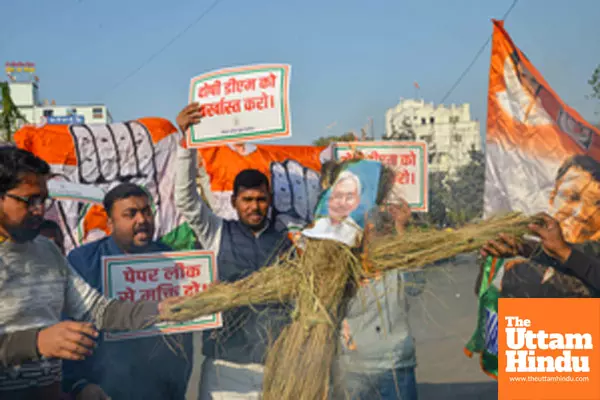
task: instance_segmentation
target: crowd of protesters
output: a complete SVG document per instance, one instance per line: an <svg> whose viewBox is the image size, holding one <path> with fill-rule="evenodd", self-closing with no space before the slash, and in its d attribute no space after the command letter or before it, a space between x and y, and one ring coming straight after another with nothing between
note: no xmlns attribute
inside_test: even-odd
<svg viewBox="0 0 600 400"><path fill-rule="evenodd" d="M47 187L50 165L29 152L12 147L0 148L0 399L174 399L185 399L194 357L192 334L178 334L179 347L175 352L160 336L113 342L103 341L104 331L140 329L158 316L172 300L161 303L147 302L130 303L106 298L101 293L101 264L103 256L170 251L168 247L154 240L154 215L147 192L133 183L121 183L105 194L104 203L111 235L75 249L65 256L62 231L56 223L44 219L45 211L53 205ZM558 173L551 201L552 216L544 214L538 224L529 227L537 239L526 240L504 235L482 247L482 255L510 259L500 279L503 297L595 297L600 291L600 244L597 240L600 222L600 165L590 157L578 156L565 163ZM408 297L420 294L411 285L411 272L394 271L364 282L348 305L342 327L339 361L344 391L351 398L417 399L416 351L408 320ZM285 232L277 231L268 216L272 198L269 178L258 170L248 169L239 173L233 183L232 205L238 217L230 221L217 216L199 195L196 184L197 152L179 147L176 156L175 204L194 232L202 249L214 251L218 262L218 281L233 282L248 276L293 245ZM203 332L199 399L259 399L261 391L268 342L276 339L291 319L288 304L278 306L242 307L223 313L223 328ZM201 120L201 111L197 103L185 107L176 119L182 133ZM410 219L409 205L401 204L389 233L404 234ZM476 293L481 285L481 274L476 280Z"/></svg>

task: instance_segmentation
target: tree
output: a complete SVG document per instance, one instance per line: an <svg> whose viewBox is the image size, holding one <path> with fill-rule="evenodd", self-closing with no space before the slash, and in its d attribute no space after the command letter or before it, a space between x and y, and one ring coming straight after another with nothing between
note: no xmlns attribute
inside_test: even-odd
<svg viewBox="0 0 600 400"><path fill-rule="evenodd" d="M399 140L412 141L416 140L416 134L410 122L409 117L405 117L402 121L401 126L392 125L392 134L384 139L391 140Z"/></svg>
<svg viewBox="0 0 600 400"><path fill-rule="evenodd" d="M0 82L0 94L2 98L2 108L0 111L0 129L3 133L3 140L7 142L12 141L12 136L17 127L17 121L27 122L26 120L19 111L17 107L12 100L10 93L10 88L7 82Z"/></svg>
<svg viewBox="0 0 600 400"><path fill-rule="evenodd" d="M433 172L429 174L429 188L428 192L429 202L429 210L427 214L428 223L439 227L443 227L447 225L449 221L448 218L447 205L450 194L445 182L446 177L446 173L442 172Z"/></svg>
<svg viewBox="0 0 600 400"><path fill-rule="evenodd" d="M590 95L590 97L595 99L600 100L600 66L599 64L593 72L591 77L588 81L588 83L592 88L592 92Z"/></svg>
<svg viewBox="0 0 600 400"><path fill-rule="evenodd" d="M455 175L448 182L448 186L450 194L447 205L450 220L455 224L463 224L477 218L481 217L483 213L483 201L485 182L485 159L483 153L472 148L469 153L470 157L470 162L466 165L458 169Z"/></svg>
<svg viewBox="0 0 600 400"><path fill-rule="evenodd" d="M347 142L356 141L357 139L356 135L352 132L348 132L340 136L333 136L321 137L314 141L313 140L313 145L318 146L327 146L332 143L337 142Z"/></svg>

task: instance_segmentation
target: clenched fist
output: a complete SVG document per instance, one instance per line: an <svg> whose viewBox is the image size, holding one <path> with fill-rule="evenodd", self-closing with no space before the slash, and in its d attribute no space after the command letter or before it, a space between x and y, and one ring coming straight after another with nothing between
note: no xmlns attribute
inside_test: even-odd
<svg viewBox="0 0 600 400"><path fill-rule="evenodd" d="M90 356L95 345L94 339L98 337L98 333L94 328L91 323L86 323L70 321L64 321L44 329L39 332L37 340L37 347L40 355L49 358L57 358L71 360L83 360L86 356Z"/></svg>

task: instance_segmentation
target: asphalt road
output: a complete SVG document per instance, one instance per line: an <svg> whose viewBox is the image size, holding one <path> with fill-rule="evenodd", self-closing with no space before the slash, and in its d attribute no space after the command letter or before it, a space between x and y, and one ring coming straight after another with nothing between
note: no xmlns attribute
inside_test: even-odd
<svg viewBox="0 0 600 400"><path fill-rule="evenodd" d="M417 345L417 376L420 400L454 400L497 399L497 383L481 371L478 358L469 359L463 352L464 345L468 342L475 328L477 301L473 291L477 270L475 256L464 255L449 263L427 268L425 274L427 281L424 292L418 297L411 299L410 319L413 332Z"/></svg>

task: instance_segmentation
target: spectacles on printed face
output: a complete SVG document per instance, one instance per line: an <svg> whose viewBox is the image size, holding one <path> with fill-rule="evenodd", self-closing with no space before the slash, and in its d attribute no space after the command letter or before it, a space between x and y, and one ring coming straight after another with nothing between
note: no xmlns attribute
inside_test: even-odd
<svg viewBox="0 0 600 400"><path fill-rule="evenodd" d="M47 197L43 197L35 195L34 196L26 197L8 193L5 193L4 196L20 201L27 204L28 210L35 210L41 207L45 210L49 209L54 203L54 199Z"/></svg>

